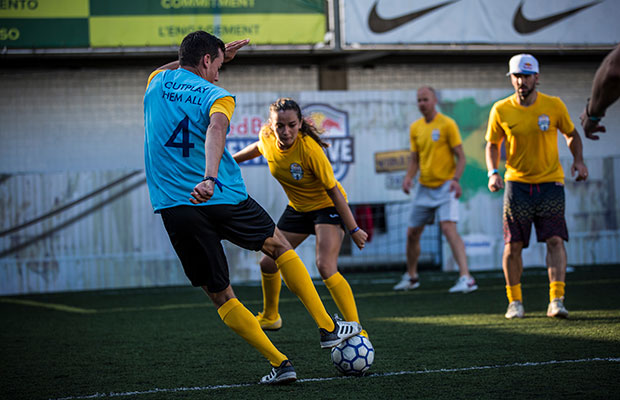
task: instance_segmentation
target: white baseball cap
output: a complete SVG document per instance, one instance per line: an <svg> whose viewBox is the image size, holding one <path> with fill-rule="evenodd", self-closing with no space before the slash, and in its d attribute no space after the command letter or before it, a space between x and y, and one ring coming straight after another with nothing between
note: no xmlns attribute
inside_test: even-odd
<svg viewBox="0 0 620 400"><path fill-rule="evenodd" d="M505 75L516 74L539 74L539 66L538 62L535 57L529 54L517 54L510 59L509 64L509 72Z"/></svg>

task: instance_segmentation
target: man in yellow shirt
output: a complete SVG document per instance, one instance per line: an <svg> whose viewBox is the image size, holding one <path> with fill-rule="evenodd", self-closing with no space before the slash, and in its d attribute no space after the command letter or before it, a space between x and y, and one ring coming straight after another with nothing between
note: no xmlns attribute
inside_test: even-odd
<svg viewBox="0 0 620 400"><path fill-rule="evenodd" d="M509 304L505 317L509 319L525 317L521 290L522 260L522 248L528 248L532 222L535 227L538 242L544 242L548 246L546 259L550 284L550 300L546 316L565 318L569 315L564 305L565 281L567 259L564 241L569 240L565 219L564 174L558 157L557 130L561 131L573 156L571 171L573 177L577 172L577 181L586 180L589 173L582 157L582 141L571 120L565 105L559 98L546 95L537 91L539 68L538 61L530 54L518 54L511 58L509 65L509 73L515 94L495 103L491 110L486 135L486 162L488 170L488 187L493 193L505 187L503 219L505 247L503 257L503 267ZM505 184L498 172L500 157L500 145L505 140L506 162Z"/></svg>
<svg viewBox="0 0 620 400"><path fill-rule="evenodd" d="M410 125L411 156L406 176L403 181L403 191L408 194L412 187L412 178L420 171L419 184L414 195L410 223L407 233L407 271L400 282L394 286L394 290L407 290L419 287L418 269L418 259L421 252L420 239L426 224L432 224L437 211L441 229L449 244L459 269L460 276L456 283L449 291L467 293L478 289L475 281L469 272L464 244L456 228L458 217L458 199L462 192L459 180L464 170L466 161L458 128L454 120L436 111L437 98L434 89L430 87L421 87L417 93L418 108L424 116Z"/></svg>

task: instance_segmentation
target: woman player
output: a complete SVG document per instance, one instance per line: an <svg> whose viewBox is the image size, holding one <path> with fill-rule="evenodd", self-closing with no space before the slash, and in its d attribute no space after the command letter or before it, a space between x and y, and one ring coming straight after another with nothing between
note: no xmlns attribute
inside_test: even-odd
<svg viewBox="0 0 620 400"><path fill-rule="evenodd" d="M328 146L319 136L319 130L303 118L298 104L290 98L280 98L270 106L269 120L261 129L258 141L237 152L233 157L239 163L262 155L267 159L271 174L279 181L289 199L289 203L276 225L295 249L311 234L316 234L316 262L318 270L333 299L345 320L360 322L352 290L347 281L337 270L338 256L346 227L358 248L363 249L368 236L366 232L359 228L348 205L345 192L340 183L335 179L332 167L323 149ZM276 330L282 327L282 319L278 311L281 277L273 259L264 255L260 261L264 304L263 309L257 316L263 330ZM364 329L361 334L368 336Z"/></svg>

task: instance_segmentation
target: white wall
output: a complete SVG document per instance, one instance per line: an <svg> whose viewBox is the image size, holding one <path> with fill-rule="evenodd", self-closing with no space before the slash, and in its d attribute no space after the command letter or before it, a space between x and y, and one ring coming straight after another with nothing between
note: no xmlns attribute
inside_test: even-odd
<svg viewBox="0 0 620 400"><path fill-rule="evenodd" d="M58 208L130 172L143 169L143 134L142 97L146 77L152 68L129 67L113 69L0 70L0 207L0 230L4 231ZM136 184L141 178L137 175L130 180L51 218L13 233L0 236L0 253L34 240L33 244L0 258L0 294L186 283L157 215L152 215L145 186ZM221 74L221 85L237 95L240 103L234 118L251 115L267 118L267 104L280 95L295 96L302 103L321 102L349 112L351 136L355 138L356 161L342 182L349 194L351 202L407 201L407 197L388 183L399 174L375 174L372 160L375 151L403 149L408 148L407 127L419 115L414 102L415 88L429 83L441 91L442 102L458 100L470 95L482 102L511 91L503 62L496 65L473 65L465 71L462 65L398 65L378 67L374 69L352 68L348 76L351 92L317 92L317 68L254 66L228 66ZM575 240L568 245L569 262L619 262L617 252L602 256L601 251L613 249L617 239L599 226L601 207L594 194L603 187L607 174L603 162L606 157L620 155L620 102L607 111L608 132L600 142L585 141L585 154L592 171L589 185L567 185L567 206L575 216L568 225ZM540 90L563 98L576 124L597 64L542 65ZM485 225L492 226L487 235L497 241L500 231L496 222L485 222L474 218L476 208L482 207L497 218L501 215L499 197L490 197L483 191L473 191L468 204L463 202L460 229L465 236L481 232ZM243 167L250 193L277 219L286 202L280 188L262 167ZM226 244L234 280L258 279L258 253L240 251ZM377 238L375 242L391 255L401 251L400 232ZM573 243L597 240L612 243L594 252L572 250ZM313 243L309 242L299 251L315 276ZM467 155L472 162L482 163L480 148L473 142ZM105 204L71 225L71 219L100 203ZM617 159L612 165L616 192L620 187ZM568 160L566 145L560 140L561 157ZM493 249L490 265L497 268L497 251ZM540 263L540 256L535 254L526 262ZM124 190L129 194L115 199L110 198ZM472 138L479 141L481 126ZM620 196L616 193L616 214Z"/></svg>

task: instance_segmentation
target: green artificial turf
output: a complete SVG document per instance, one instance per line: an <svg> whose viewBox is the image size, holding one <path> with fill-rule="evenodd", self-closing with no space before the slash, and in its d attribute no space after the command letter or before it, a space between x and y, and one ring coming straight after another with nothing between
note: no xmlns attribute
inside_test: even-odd
<svg viewBox="0 0 620 400"><path fill-rule="evenodd" d="M320 349L316 326L299 300L283 287L280 310L284 323L282 330L267 333L277 347L293 361L299 381L287 386L266 387L255 383L271 369L267 361L223 324L209 300L198 288L184 287L120 290L0 297L0 371L0 399L78 399L85 398L152 399L250 398L313 399L427 399L572 398L605 399L618 397L620 364L620 266L579 267L567 275L566 306L570 310L569 320L558 320L545 317L549 290L545 269L527 269L522 281L526 319L506 321L503 316L507 305L503 278L500 271L476 273L479 290L469 294L447 294L457 275L438 272L422 272L420 288L409 292L395 292L391 289L401 275L397 273L344 273L355 293L361 320L375 348L375 361L367 377L343 379L332 365L329 351ZM237 296L253 312L261 311L261 287L234 285ZM324 285L316 284L329 312L338 312Z"/></svg>

